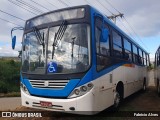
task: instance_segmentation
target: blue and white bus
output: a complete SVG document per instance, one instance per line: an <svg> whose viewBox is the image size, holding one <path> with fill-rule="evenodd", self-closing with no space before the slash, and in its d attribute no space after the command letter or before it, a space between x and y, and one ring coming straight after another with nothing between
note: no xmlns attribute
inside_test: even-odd
<svg viewBox="0 0 160 120"><path fill-rule="evenodd" d="M160 96L160 45L155 54L155 70L154 75L155 81L155 85L157 89L158 96Z"/></svg>
<svg viewBox="0 0 160 120"><path fill-rule="evenodd" d="M149 54L144 49L128 36L114 24L104 15L94 8L88 5L81 6L71 7L46 13L33 18L26 21L22 44L22 57L21 80L21 97L23 106L41 109L66 112L89 111L94 113L102 111L110 106L117 107L119 106L121 100L141 89L146 89L148 77L147 76L147 67L149 64ZM13 46L14 44L14 36L13 41Z"/></svg>

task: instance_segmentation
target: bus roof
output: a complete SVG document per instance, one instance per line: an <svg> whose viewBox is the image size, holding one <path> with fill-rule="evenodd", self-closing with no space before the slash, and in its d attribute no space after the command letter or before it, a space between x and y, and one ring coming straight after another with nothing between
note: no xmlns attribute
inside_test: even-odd
<svg viewBox="0 0 160 120"><path fill-rule="evenodd" d="M102 13L94 7L89 5L79 5L81 6L76 6L70 7L59 9L52 11L39 15L27 20L26 22L26 24L28 20L29 21L44 15L46 15L50 13L61 11L72 9L76 8L87 7L91 8L91 9L99 14L103 15L104 18L107 23L115 29L119 31L119 32L133 43L140 48L145 52L148 54L150 54L144 49L130 37L117 26L111 21L110 21L104 13Z"/></svg>

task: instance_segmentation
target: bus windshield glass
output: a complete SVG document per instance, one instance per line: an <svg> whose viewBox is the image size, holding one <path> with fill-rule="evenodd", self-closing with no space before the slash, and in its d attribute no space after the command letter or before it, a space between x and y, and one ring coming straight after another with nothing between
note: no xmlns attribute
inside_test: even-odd
<svg viewBox="0 0 160 120"><path fill-rule="evenodd" d="M25 28L26 30L32 28L32 27L47 23L50 23L54 21L55 23L55 21L66 20L75 19L84 18L85 14L85 8L76 8L78 9L74 9L59 11L57 11L42 15L38 17L32 19L26 22L26 26Z"/></svg>
<svg viewBox="0 0 160 120"><path fill-rule="evenodd" d="M45 59L45 47L46 47L44 43L44 46L41 44L37 37L35 32L31 32L29 33L28 33L24 35L23 46L23 50L22 54L23 52L22 59L22 71L25 72L30 72L28 71L33 72L34 70L34 73L38 73L42 74L45 73L45 64L46 66ZM43 30L39 30L39 31L42 37L43 34L44 36L44 40L46 39L47 31L47 29L41 29Z"/></svg>
<svg viewBox="0 0 160 120"><path fill-rule="evenodd" d="M42 29L38 30L44 40L44 44L40 43L37 37L36 36L35 32L31 32L24 35L23 46L22 68L22 71L25 72L32 74L45 74L47 71L47 74L49 74L64 73L62 74L75 73L84 72L89 68L90 62L90 57L89 53L90 47L90 28L88 24L82 23L78 23L80 24L68 24L61 37L61 39L56 38L58 39L55 42L55 34L58 32L61 25L44 29ZM62 32L58 34L62 35Z"/></svg>

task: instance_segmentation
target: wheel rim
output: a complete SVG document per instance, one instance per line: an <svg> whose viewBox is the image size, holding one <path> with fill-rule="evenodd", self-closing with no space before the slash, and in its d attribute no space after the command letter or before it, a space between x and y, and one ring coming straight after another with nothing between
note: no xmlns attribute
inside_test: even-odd
<svg viewBox="0 0 160 120"><path fill-rule="evenodd" d="M115 93L114 102L114 106L117 107L119 106L120 100L120 96L118 92Z"/></svg>
<svg viewBox="0 0 160 120"><path fill-rule="evenodd" d="M143 90L146 90L146 85L144 84L143 86Z"/></svg>

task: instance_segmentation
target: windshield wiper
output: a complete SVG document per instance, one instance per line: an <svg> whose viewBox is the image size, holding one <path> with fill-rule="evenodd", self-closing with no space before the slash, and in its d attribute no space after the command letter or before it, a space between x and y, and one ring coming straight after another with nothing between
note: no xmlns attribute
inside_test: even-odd
<svg viewBox="0 0 160 120"><path fill-rule="evenodd" d="M45 49L44 36L44 31L42 36L40 32L36 27L34 27L32 28L39 43L39 44L43 46L43 55L45 53Z"/></svg>
<svg viewBox="0 0 160 120"><path fill-rule="evenodd" d="M52 53L52 60L53 58L56 45L57 47L58 41L62 41L60 40L62 39L65 32L67 28L67 21L65 20L63 20L58 30L55 34L54 39L52 46L53 46Z"/></svg>
<svg viewBox="0 0 160 120"><path fill-rule="evenodd" d="M73 59L74 54L73 53L74 46L76 37L73 37L72 40L71 45L72 43L72 52L71 56Z"/></svg>

